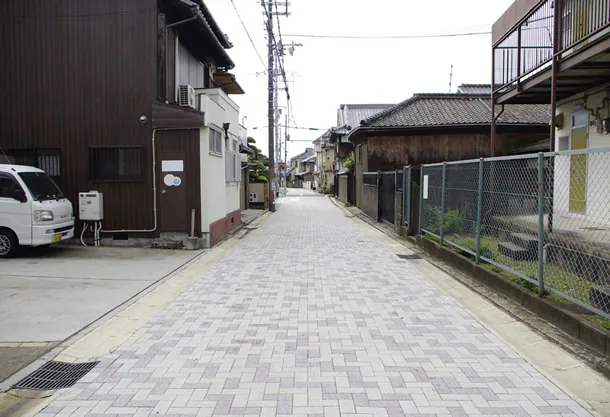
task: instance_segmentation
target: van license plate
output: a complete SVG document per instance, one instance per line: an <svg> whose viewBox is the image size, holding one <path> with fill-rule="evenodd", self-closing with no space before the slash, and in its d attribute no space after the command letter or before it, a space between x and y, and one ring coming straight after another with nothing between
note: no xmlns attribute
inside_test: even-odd
<svg viewBox="0 0 610 417"><path fill-rule="evenodd" d="M55 233L52 240L53 242L57 242L61 241L62 237L62 233Z"/></svg>

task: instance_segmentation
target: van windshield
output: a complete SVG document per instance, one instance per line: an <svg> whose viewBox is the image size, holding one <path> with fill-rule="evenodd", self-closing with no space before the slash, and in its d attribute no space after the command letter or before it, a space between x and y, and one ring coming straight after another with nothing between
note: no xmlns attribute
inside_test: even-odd
<svg viewBox="0 0 610 417"><path fill-rule="evenodd" d="M39 172L25 172L23 173L19 173L19 175L30 191L34 199L38 201L53 200L64 198L64 194L62 192L52 179L45 173Z"/></svg>

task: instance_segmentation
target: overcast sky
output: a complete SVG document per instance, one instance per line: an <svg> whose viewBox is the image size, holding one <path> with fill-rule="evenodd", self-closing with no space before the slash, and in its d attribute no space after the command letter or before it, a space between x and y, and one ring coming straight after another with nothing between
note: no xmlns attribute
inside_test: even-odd
<svg viewBox="0 0 610 417"><path fill-rule="evenodd" d="M408 98L415 93L449 92L450 66L454 66L453 93L460 83L491 83L491 35L418 39L367 40L296 38L286 34L368 36L429 35L489 31L492 25L514 0L377 0L370 2L355 0L290 0L289 17L279 17L284 45L294 41L304 45L295 49L294 56L286 55L285 62L287 77L294 82L289 84L296 126L327 129L336 124L336 114L340 104L383 103L395 104ZM244 96L231 96L240 106L249 135L255 138L259 147L267 154L267 78L262 73L264 69L238 18L230 0L205 0L215 19L234 45L228 52L236 64L233 72L246 92ZM265 64L267 60L265 20L260 0L233 0ZM323 132L292 129L288 150L289 157L301 152ZM275 30L277 38L277 20Z"/></svg>

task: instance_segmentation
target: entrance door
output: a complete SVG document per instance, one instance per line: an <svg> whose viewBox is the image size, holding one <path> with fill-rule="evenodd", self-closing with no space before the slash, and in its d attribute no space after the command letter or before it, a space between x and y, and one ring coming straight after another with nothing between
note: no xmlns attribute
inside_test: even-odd
<svg viewBox="0 0 610 417"><path fill-rule="evenodd" d="M184 153L178 152L161 152L159 156L158 169L160 197L159 230L162 232L187 232L189 229L188 221L187 196L186 188L187 180L185 174L185 162Z"/></svg>
<svg viewBox="0 0 610 417"><path fill-rule="evenodd" d="M570 212L583 213L586 207L587 179L587 154L580 155L572 155L570 163ZM581 150L587 148L587 141L588 129L587 131L588 114L585 112L573 115L573 125L571 133L571 150Z"/></svg>

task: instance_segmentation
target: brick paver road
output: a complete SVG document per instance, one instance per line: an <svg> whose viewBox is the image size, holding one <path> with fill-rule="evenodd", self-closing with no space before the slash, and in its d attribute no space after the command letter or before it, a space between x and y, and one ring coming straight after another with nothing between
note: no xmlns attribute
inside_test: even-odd
<svg viewBox="0 0 610 417"><path fill-rule="evenodd" d="M327 198L307 195L286 200L278 212L240 242L232 253L179 297L83 379L69 393L50 404L40 416L150 416L248 416L313 415L326 416L393 416L413 415L442 416L509 415L582 416L589 415L578 403L558 388L422 276L406 260L402 260L334 206Z"/></svg>

